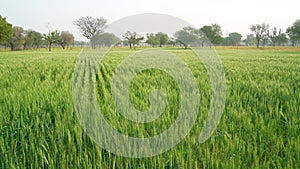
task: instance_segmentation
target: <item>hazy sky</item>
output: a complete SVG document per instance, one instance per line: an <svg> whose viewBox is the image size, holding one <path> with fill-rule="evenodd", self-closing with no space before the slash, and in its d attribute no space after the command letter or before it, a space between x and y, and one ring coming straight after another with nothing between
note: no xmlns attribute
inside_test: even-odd
<svg viewBox="0 0 300 169"><path fill-rule="evenodd" d="M6 17L8 22L12 23L15 26L21 26L26 29L33 29L43 33L48 32L48 24L51 30L68 30L75 35L75 40L82 40L84 39L73 24L74 20L84 16L104 17L109 23L130 15L145 13L159 13L171 15L178 17L192 24L197 28L214 23L220 24L224 35L236 31L242 33L244 36L252 32L248 29L252 24L265 23L285 29L293 24L296 19L300 19L300 0L287 0L283 1L269 0L153 0L149 1L137 0L49 0L1 0L0 7L0 15Z"/></svg>

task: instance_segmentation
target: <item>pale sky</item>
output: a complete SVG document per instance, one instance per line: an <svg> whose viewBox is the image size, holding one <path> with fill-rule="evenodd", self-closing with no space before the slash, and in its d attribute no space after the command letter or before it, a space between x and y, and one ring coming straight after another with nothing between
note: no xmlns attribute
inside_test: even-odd
<svg viewBox="0 0 300 169"><path fill-rule="evenodd" d="M50 0L1 0L0 5L0 15L7 18L7 21L11 23L15 26L21 26L26 29L32 29L44 33L48 33L48 22L51 30L68 30L75 35L75 40L85 40L73 24L75 19L85 16L102 17L108 20L108 24L127 16L145 13L158 13L172 15L188 22L197 28L215 23L221 25L224 36L232 32L241 32L244 36L251 33L249 29L252 24L268 23L271 26L276 26L285 30L287 27L291 26L296 19L300 19L300 0L287 0L283 1L269 0L152 0L150 1L136 0Z"/></svg>

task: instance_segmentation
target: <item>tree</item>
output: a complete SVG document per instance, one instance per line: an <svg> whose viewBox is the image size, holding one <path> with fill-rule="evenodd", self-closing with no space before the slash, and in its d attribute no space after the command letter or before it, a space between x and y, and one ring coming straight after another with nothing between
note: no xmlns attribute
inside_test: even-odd
<svg viewBox="0 0 300 169"><path fill-rule="evenodd" d="M62 47L64 50L66 45L67 46L74 44L75 40L74 41L74 36L68 31L62 31L59 36L59 42L58 42Z"/></svg>
<svg viewBox="0 0 300 169"><path fill-rule="evenodd" d="M177 41L184 45L185 49L187 49L189 45L195 44L197 42L198 38L196 29L191 27L184 27L183 29L176 32L174 36L177 38Z"/></svg>
<svg viewBox="0 0 300 169"><path fill-rule="evenodd" d="M279 30L275 27L270 30L268 30L268 36L271 41L273 46L276 46L276 42L277 44L279 40L280 35L281 37L282 31L280 28Z"/></svg>
<svg viewBox="0 0 300 169"><path fill-rule="evenodd" d="M217 45L221 43L223 39L222 36L221 26L217 24L213 24L210 26L203 26L200 30L201 32L205 34L207 38L211 43L212 44Z"/></svg>
<svg viewBox="0 0 300 169"><path fill-rule="evenodd" d="M24 33L24 38L23 49L25 50L26 48L36 46L37 48L41 45L42 41L42 34L33 30L26 30Z"/></svg>
<svg viewBox="0 0 300 169"><path fill-rule="evenodd" d="M287 43L288 41L287 35L285 33L281 33L280 36L279 36L277 41L278 45L283 45Z"/></svg>
<svg viewBox="0 0 300 169"><path fill-rule="evenodd" d="M7 41L13 34L13 31L12 24L8 23L6 20L6 18L3 18L0 14L0 43Z"/></svg>
<svg viewBox="0 0 300 169"><path fill-rule="evenodd" d="M257 48L259 48L260 42L262 40L269 35L268 34L269 25L262 23L264 24L260 24L252 25L253 26L249 29L254 32L255 35Z"/></svg>
<svg viewBox="0 0 300 169"><path fill-rule="evenodd" d="M118 43L119 41L120 43L120 40L115 34L111 33L102 33L104 34L96 35L94 39L96 45L105 46L109 47Z"/></svg>
<svg viewBox="0 0 300 169"><path fill-rule="evenodd" d="M132 46L138 45L136 44L139 44L140 41L144 39L143 37L138 37L136 32L132 32L128 31L122 36L127 40L128 40L128 42L131 50Z"/></svg>
<svg viewBox="0 0 300 169"><path fill-rule="evenodd" d="M168 35L161 32L160 32L155 35L159 40L159 44L161 48L163 44L164 45L168 42L169 38Z"/></svg>
<svg viewBox="0 0 300 169"><path fill-rule="evenodd" d="M295 46L298 41L300 40L300 19L298 20L296 20L293 25L293 26L287 28L286 32L288 35L291 41L293 46Z"/></svg>
<svg viewBox="0 0 300 169"><path fill-rule="evenodd" d="M242 35L240 33L234 32L232 33L230 33L228 37L228 39L229 43L233 46L238 46L241 41Z"/></svg>
<svg viewBox="0 0 300 169"><path fill-rule="evenodd" d="M152 33L149 35L148 33L147 38L146 44L147 43L151 45L153 46L151 47L154 47L160 44L160 38Z"/></svg>
<svg viewBox="0 0 300 169"><path fill-rule="evenodd" d="M85 16L87 17L83 17L77 20L76 19L74 24L75 24L84 37L91 41L92 48L95 49L94 38L95 36L103 33L105 28L106 28L107 20L103 18L94 18L90 16Z"/></svg>
<svg viewBox="0 0 300 169"><path fill-rule="evenodd" d="M244 42L249 46L250 45L251 46L256 44L256 39L254 35L252 34L248 35L247 35L246 39L243 40L243 42Z"/></svg>
<svg viewBox="0 0 300 169"><path fill-rule="evenodd" d="M21 27L16 26L14 27L13 28L13 36L8 39L8 43L11 49L11 51L16 50L14 49L19 48L24 45L25 40L24 29Z"/></svg>
<svg viewBox="0 0 300 169"><path fill-rule="evenodd" d="M176 38L171 37L170 39L169 37L167 44L173 47L175 46L177 42Z"/></svg>
<svg viewBox="0 0 300 169"><path fill-rule="evenodd" d="M54 32L50 32L46 35L47 34L42 35L44 36L44 41L45 39L48 43L49 51L51 51L51 48L52 44L59 42L60 39L58 31L52 31Z"/></svg>
<svg viewBox="0 0 300 169"><path fill-rule="evenodd" d="M39 46L43 44L43 35L41 33L34 31L32 32L33 44L31 44L37 48L39 48Z"/></svg>

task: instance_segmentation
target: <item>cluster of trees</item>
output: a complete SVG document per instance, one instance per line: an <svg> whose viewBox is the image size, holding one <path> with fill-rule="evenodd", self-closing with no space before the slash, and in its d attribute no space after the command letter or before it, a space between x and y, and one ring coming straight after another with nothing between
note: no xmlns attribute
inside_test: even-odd
<svg viewBox="0 0 300 169"><path fill-rule="evenodd" d="M148 34L147 35L147 39L146 43L150 44L151 45L153 46L151 47L155 47L159 45L159 47L161 47L169 42L169 38L168 35L161 32L155 34L154 33Z"/></svg>
<svg viewBox="0 0 300 169"><path fill-rule="evenodd" d="M298 45L298 44L300 40L300 20L296 20L293 24L293 26L287 28L285 32L281 29L276 27L271 27L267 24L264 23L262 24L251 25L250 30L254 33L247 36L243 41L246 45L256 45L258 49L262 44L264 46L269 45L276 46L285 45L289 43L289 42L294 46ZM232 34L229 34L229 38L224 40L223 43L226 44L230 43L230 39L232 39ZM237 38L240 36L236 34L235 37L236 37L235 42L236 42L240 43L241 39L242 38Z"/></svg>
<svg viewBox="0 0 300 169"><path fill-rule="evenodd" d="M68 31L51 31L50 30L48 34L42 34L36 31L29 29L31 30L24 30L22 27L16 26L13 27L12 24L8 23L4 17L0 16L0 44L6 47L10 47L11 51L17 50L21 50L44 47L44 46L48 46L50 51L53 44L59 45L64 49L66 48L65 47L70 45L74 45L75 41L74 36Z"/></svg>
<svg viewBox="0 0 300 169"><path fill-rule="evenodd" d="M207 45L211 46L220 44L222 41L222 35L221 26L217 24L213 24L209 26L203 26L202 28L198 29L191 27L185 27L181 30L177 31L174 36L175 36L177 42L181 43L186 48L189 46L197 46L201 45L202 46Z"/></svg>
<svg viewBox="0 0 300 169"><path fill-rule="evenodd" d="M276 27L271 27L267 24L261 24L251 25L250 30L254 33L249 35L242 41L242 35L237 32L230 33L227 37L223 37L221 26L217 24L206 25L198 29L191 27L185 27L175 33L173 38L162 32L147 34L146 39L140 36L135 32L126 32L123 36L123 42L118 37L111 33L105 33L105 28L107 28L107 20L103 18L95 18L88 16L75 20L74 25L77 26L82 35L88 39L93 49L99 46L111 46L120 43L127 45L131 48L139 45L142 40L153 47L161 47L164 45L183 45L186 49L189 46L209 46L216 45L237 46L243 43L243 45L256 45L258 49L260 45L274 45L272 46L288 44L289 43L293 46L299 45L300 37L300 20L296 20L292 26L285 31ZM33 30L25 30L21 27L15 26L14 27L9 23L0 14L0 45L11 47L11 50L36 48L48 46L50 52L52 45L60 45L64 50L66 46L77 44L83 46L85 42L76 42L73 35L67 31L50 31L46 34L42 34Z"/></svg>
<svg viewBox="0 0 300 169"><path fill-rule="evenodd" d="M260 45L273 45L273 46L286 44L290 41L293 46L297 45L300 40L300 20L297 20L293 25L287 29L285 34L283 30L276 27L270 28L268 24L258 24L254 25L249 29L254 33L249 35L242 42L242 36L239 32L234 32L230 33L227 37L223 37L221 26L217 24L206 25L198 29L191 27L185 27L175 33L174 38L170 38L168 35L161 32L157 33L152 33L148 34L145 42L153 47L162 47L162 45L174 45L178 44L183 45L186 49L189 46L202 46L206 45L210 46L214 45L237 46L243 42L244 45L256 45L258 49ZM115 34L104 33L104 29L107 27L105 19L101 18L84 17L75 21L75 25L79 28L80 32L91 42L93 48L98 45L103 46L110 46L117 43L121 40L114 35ZM136 32L132 32L128 31L123 36L123 44L127 45L131 48L139 44L145 38L139 36Z"/></svg>

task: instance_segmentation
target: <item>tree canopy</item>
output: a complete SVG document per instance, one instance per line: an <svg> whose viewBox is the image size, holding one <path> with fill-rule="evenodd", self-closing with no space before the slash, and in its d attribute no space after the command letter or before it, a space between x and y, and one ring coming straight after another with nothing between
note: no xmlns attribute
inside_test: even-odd
<svg viewBox="0 0 300 169"><path fill-rule="evenodd" d="M115 35L111 33L102 33L104 34L96 35L94 39L96 45L104 46L109 47L115 45L119 42L120 42L120 39Z"/></svg>
<svg viewBox="0 0 300 169"><path fill-rule="evenodd" d="M198 38L196 29L192 27L184 27L183 29L176 32L174 36L175 36L180 43L184 45L185 49L187 49L189 45L191 45L197 42Z"/></svg>
<svg viewBox="0 0 300 169"><path fill-rule="evenodd" d="M78 28L80 32L81 32L83 36L90 40L92 45L92 48L95 48L94 39L95 36L100 34L104 33L104 29L107 27L107 20L103 18L94 18L90 16L85 16L87 17L83 17L77 20L76 19L74 23Z"/></svg>
<svg viewBox="0 0 300 169"><path fill-rule="evenodd" d="M143 37L138 37L137 33L136 32L132 32L128 31L122 36L126 39L127 39L130 47L131 48L136 45L139 44L140 41L144 39Z"/></svg>
<svg viewBox="0 0 300 169"><path fill-rule="evenodd" d="M12 24L8 23L6 20L6 18L3 18L0 14L0 43L7 41L13 34L13 31Z"/></svg>
<svg viewBox="0 0 300 169"><path fill-rule="evenodd" d="M262 24L251 25L253 26L249 28L251 29L249 30L253 31L253 32L255 35L257 48L259 48L261 40L265 39L268 35L268 33L269 25L264 23Z"/></svg>
<svg viewBox="0 0 300 169"><path fill-rule="evenodd" d="M290 39L291 39L292 43L293 46L297 45L296 44L300 39L300 19L298 20L296 20L293 24L293 25L294 26L288 27L286 32Z"/></svg>
<svg viewBox="0 0 300 169"><path fill-rule="evenodd" d="M207 25L202 27L201 29L200 27L200 31L205 34L207 38L211 43L212 44L217 45L221 43L222 41L222 35L221 26L217 24L212 24L211 26L207 26Z"/></svg>
<svg viewBox="0 0 300 169"><path fill-rule="evenodd" d="M51 50L52 44L59 42L60 38L59 33L58 31L53 31L51 32L47 33L49 34L44 34L44 41L45 39L48 43L48 46L50 52Z"/></svg>

